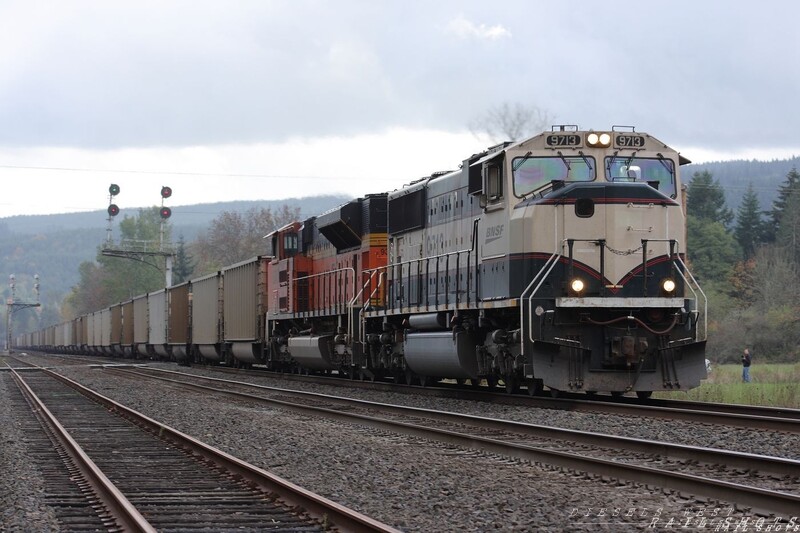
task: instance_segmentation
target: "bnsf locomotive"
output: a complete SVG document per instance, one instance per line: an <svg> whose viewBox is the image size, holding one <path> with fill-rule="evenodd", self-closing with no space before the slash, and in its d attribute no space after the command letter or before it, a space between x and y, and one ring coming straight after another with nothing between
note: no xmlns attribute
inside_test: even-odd
<svg viewBox="0 0 800 533"><path fill-rule="evenodd" d="M263 364L277 370L330 372L361 379L384 379L423 384L445 378L514 390L523 385L532 394L542 390L626 393L633 390L642 398L657 390L683 390L696 387L705 376L706 299L686 266L686 202L678 168L689 161L654 137L625 126L607 131L582 131L573 126L560 126L524 141L498 145L464 160L459 170L433 174L390 193L369 195L307 220L291 223L267 236L271 252L181 285L155 292L17 339L18 345L56 350L171 358L181 361Z"/></svg>

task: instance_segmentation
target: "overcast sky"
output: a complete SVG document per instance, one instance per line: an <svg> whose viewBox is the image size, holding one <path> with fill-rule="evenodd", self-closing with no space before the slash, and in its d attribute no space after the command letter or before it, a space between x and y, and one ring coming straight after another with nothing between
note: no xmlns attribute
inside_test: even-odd
<svg viewBox="0 0 800 533"><path fill-rule="evenodd" d="M659 138L694 161L800 156L800 30L800 1L617 1L595 2L426 0L74 1L0 0L0 216L106 209L109 183L120 184L119 207L157 205L161 184L175 189L169 206L238 199L268 199L336 192L354 196L393 189L433 171L451 169L487 144L470 133L467 126L488 109L506 102L540 107L556 122L600 130L630 124Z"/></svg>

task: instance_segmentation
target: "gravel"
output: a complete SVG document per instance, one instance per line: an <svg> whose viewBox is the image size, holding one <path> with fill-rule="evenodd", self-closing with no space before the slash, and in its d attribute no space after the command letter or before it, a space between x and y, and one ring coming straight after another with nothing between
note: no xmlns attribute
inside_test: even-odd
<svg viewBox="0 0 800 533"><path fill-rule="evenodd" d="M8 408L11 393L19 395L9 373L1 373L0 379L0 416L0 490L0 531L60 531L53 510L44 503L42 495L46 489L40 471L32 464L21 428L20 413Z"/></svg>
<svg viewBox="0 0 800 533"><path fill-rule="evenodd" d="M709 521L706 529L726 519L734 525L753 516L724 504L695 500L638 484L604 481L587 475L566 473L551 467L468 450L355 425L341 423L310 416L303 416L247 401L224 399L206 400L203 394L144 380L135 380L81 367L63 368L61 372L131 407L302 486L405 531L634 531L654 528L675 529L688 523L690 530L700 526L700 519ZM797 438L738 429L617 416L538 409L294 383L257 376L236 379L299 389L311 389L338 395L559 426L662 439L689 444L723 447L749 445L744 451L797 457ZM4 437L0 451L4 458L14 446ZM214 375L212 371L192 366L191 372Z"/></svg>

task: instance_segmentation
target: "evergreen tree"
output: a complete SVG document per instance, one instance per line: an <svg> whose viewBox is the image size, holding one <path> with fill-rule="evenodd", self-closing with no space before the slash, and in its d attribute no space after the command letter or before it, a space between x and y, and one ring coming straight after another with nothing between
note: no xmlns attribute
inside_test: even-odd
<svg viewBox="0 0 800 533"><path fill-rule="evenodd" d="M184 236L180 234L176 254L176 258L173 270L173 283L176 284L182 283L189 280L194 272L195 264L192 256L188 254L185 244Z"/></svg>
<svg viewBox="0 0 800 533"><path fill-rule="evenodd" d="M800 195L800 174L795 167L787 174L785 182L781 185L778 191L778 197L773 203L773 208L771 213L772 225L768 229L766 237L770 242L774 242L780 230L783 215L791 201Z"/></svg>
<svg viewBox="0 0 800 533"><path fill-rule="evenodd" d="M692 179L688 185L688 192L687 208L688 214L705 221L714 222L720 222L725 228L729 228L734 216L732 210L726 206L724 191L717 180L713 179L712 175L707 171L695 172Z"/></svg>
<svg viewBox="0 0 800 533"><path fill-rule="evenodd" d="M740 256L741 252L735 239L724 227L721 222L698 218L690 215L687 220L687 245L692 271L702 280L714 282L725 282L733 272L733 267Z"/></svg>
<svg viewBox="0 0 800 533"><path fill-rule="evenodd" d="M776 244L781 248L785 250L790 260L794 262L796 266L800 264L800 188L797 188L793 193L786 196L785 202L780 215L780 223L776 231Z"/></svg>
<svg viewBox="0 0 800 533"><path fill-rule="evenodd" d="M760 208L758 198L755 193L751 181L737 212L736 223L734 230L734 236L742 249L745 259L749 259L754 255L757 245L763 242L765 229L761 216Z"/></svg>

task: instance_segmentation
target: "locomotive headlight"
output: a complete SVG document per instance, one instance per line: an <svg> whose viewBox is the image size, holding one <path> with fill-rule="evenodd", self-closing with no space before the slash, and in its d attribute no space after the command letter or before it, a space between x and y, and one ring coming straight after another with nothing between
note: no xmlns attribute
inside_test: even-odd
<svg viewBox="0 0 800 533"><path fill-rule="evenodd" d="M578 278L574 278L570 283L570 288L573 293L578 294L582 293L585 287L584 282Z"/></svg>
<svg viewBox="0 0 800 533"><path fill-rule="evenodd" d="M610 146L611 140L611 136L607 133L596 133L592 132L587 135L587 144L593 147L606 147Z"/></svg>
<svg viewBox="0 0 800 533"><path fill-rule="evenodd" d="M676 284L674 280L667 278L662 281L661 285L662 289L665 293L670 294L674 292L676 288Z"/></svg>

